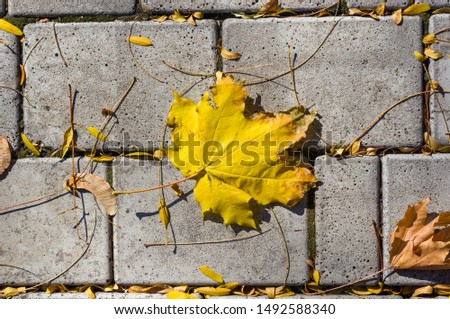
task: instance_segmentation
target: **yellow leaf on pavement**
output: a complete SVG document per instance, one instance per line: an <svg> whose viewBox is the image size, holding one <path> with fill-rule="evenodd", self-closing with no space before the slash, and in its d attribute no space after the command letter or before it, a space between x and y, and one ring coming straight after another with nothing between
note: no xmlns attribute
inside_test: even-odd
<svg viewBox="0 0 450 319"><path fill-rule="evenodd" d="M448 7L443 7L445 8L440 8L433 11L432 14L439 14L446 13L450 13L450 8Z"/></svg>
<svg viewBox="0 0 450 319"><path fill-rule="evenodd" d="M183 191L178 184L172 184L171 187L172 189L178 197L180 197L184 195L184 192Z"/></svg>
<svg viewBox="0 0 450 319"><path fill-rule="evenodd" d="M412 293L412 297L415 297L421 295L429 295L433 293L433 287L429 285L427 286L426 286L415 289L413 295Z"/></svg>
<svg viewBox="0 0 450 319"><path fill-rule="evenodd" d="M199 269L203 274L212 280L220 284L223 284L224 282L223 278L213 270L206 266L200 266Z"/></svg>
<svg viewBox="0 0 450 319"><path fill-rule="evenodd" d="M424 36L422 40L423 44L428 45L435 43L437 43L438 42L436 38L435 34L431 33L433 34L429 34L425 36Z"/></svg>
<svg viewBox="0 0 450 319"><path fill-rule="evenodd" d="M206 295L215 296L222 296L229 295L231 292L231 290L227 288L222 288L216 287L218 288L212 287L200 287L195 289L196 292L199 293Z"/></svg>
<svg viewBox="0 0 450 319"><path fill-rule="evenodd" d="M173 14L170 16L171 20L175 21L176 22L185 22L186 20L186 18L178 11L180 10L175 10Z"/></svg>
<svg viewBox="0 0 450 319"><path fill-rule="evenodd" d="M127 38L128 42L129 42L136 45L144 46L148 46L152 45L152 41L148 38L147 37L135 36L131 36Z"/></svg>
<svg viewBox="0 0 450 319"><path fill-rule="evenodd" d="M414 4L410 6L403 10L403 15L417 15L426 12L430 10L430 6L428 4L418 3L419 4Z"/></svg>
<svg viewBox="0 0 450 319"><path fill-rule="evenodd" d="M27 148L29 150L35 155L38 156L40 156L40 152L39 151L30 141L27 136L23 133L21 133L21 138L24 144Z"/></svg>
<svg viewBox="0 0 450 319"><path fill-rule="evenodd" d="M414 51L414 55L417 60L421 62L423 62L427 60L427 56L426 56L418 51Z"/></svg>
<svg viewBox="0 0 450 319"><path fill-rule="evenodd" d="M61 158L64 158L67 152L71 147L71 146L73 139L74 133L72 127L69 127L66 131L64 135L64 139L61 150Z"/></svg>
<svg viewBox="0 0 450 319"><path fill-rule="evenodd" d="M375 11L378 15L382 16L386 15L386 4L385 2L381 2L375 10Z"/></svg>
<svg viewBox="0 0 450 319"><path fill-rule="evenodd" d="M198 299L200 298L194 295L182 292L176 291L171 291L166 294L167 299Z"/></svg>
<svg viewBox="0 0 450 319"><path fill-rule="evenodd" d="M167 227L170 221L170 216L169 211L165 202L162 198L159 202L158 207L159 214L160 220L165 230L167 230Z"/></svg>
<svg viewBox="0 0 450 319"><path fill-rule="evenodd" d="M435 60L442 58L442 54L428 47L427 46L424 50L424 55L428 57Z"/></svg>
<svg viewBox="0 0 450 319"><path fill-rule="evenodd" d="M26 288L24 287L7 287L1 290L0 291L0 297L8 299L13 297L17 295L22 293L26 293Z"/></svg>
<svg viewBox="0 0 450 319"><path fill-rule="evenodd" d="M87 128L87 131L94 137L99 140L103 141L107 141L108 139L102 132L95 127L90 126L90 127Z"/></svg>
<svg viewBox="0 0 450 319"><path fill-rule="evenodd" d="M240 53L234 52L229 51L223 48L221 48L221 56L226 59L229 60L234 60L239 59L242 55Z"/></svg>
<svg viewBox="0 0 450 319"><path fill-rule="evenodd" d="M17 36L23 36L23 32L18 28L4 19L0 19L0 30L10 33Z"/></svg>
<svg viewBox="0 0 450 319"><path fill-rule="evenodd" d="M77 189L83 189L93 194L96 198L104 207L109 216L113 216L117 213L116 198L112 193L112 189L108 182L107 182L102 178L93 174L79 173L75 173L75 180L73 175L66 181L65 185L73 189L74 187Z"/></svg>
<svg viewBox="0 0 450 319"><path fill-rule="evenodd" d="M400 25L402 22L402 9L399 9L397 10L392 13L392 17L393 21L396 25Z"/></svg>

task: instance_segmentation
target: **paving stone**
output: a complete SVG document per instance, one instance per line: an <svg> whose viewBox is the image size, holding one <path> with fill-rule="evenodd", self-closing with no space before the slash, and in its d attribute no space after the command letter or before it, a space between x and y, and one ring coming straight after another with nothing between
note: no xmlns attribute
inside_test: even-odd
<svg viewBox="0 0 450 319"><path fill-rule="evenodd" d="M450 199L447 192L450 187L450 154L437 154L432 156L403 154L401 155L388 155L382 158L383 212L383 249L384 265L389 266L390 235L399 220L403 217L408 205L412 205L427 197L431 197L431 201L427 206L428 213L438 213L442 211L448 211L450 206ZM385 273L384 283L391 285L415 285L420 286L430 284L450 284L450 271L420 271L400 270L391 274Z"/></svg>
<svg viewBox="0 0 450 319"><path fill-rule="evenodd" d="M377 0L347 0L347 4L348 8L375 8L379 5L381 1ZM410 4L410 0L385 0L387 10L388 9L403 8L408 6ZM423 3L427 1L419 1Z"/></svg>
<svg viewBox="0 0 450 319"><path fill-rule="evenodd" d="M20 55L18 41L17 37L3 31L0 31L0 39L4 40L8 45L0 44L0 85L14 89L18 89L19 85L19 60ZM17 149L18 145L19 117L20 95L10 89L4 88L0 88L0 134L6 137L13 148Z"/></svg>
<svg viewBox="0 0 450 319"><path fill-rule="evenodd" d="M174 235L179 246L163 246L144 247L144 243L164 243L165 237L157 209L158 203L158 192L143 193L118 197L118 213L114 220L118 227L114 228L114 263L115 281L119 284L146 284L157 283L203 285L211 285L212 281L199 272L198 266L206 265L221 274L225 281L257 285L282 285L285 275L285 256L281 237L275 220L266 211L259 216L261 233L236 227L225 228L222 223L209 220L202 220L200 207L193 197L192 189L194 185L193 180L180 184L186 195L180 198L176 197L171 189L165 190L165 199L171 214L171 226L169 226L169 242L173 242ZM274 207L284 231L290 256L289 285L299 285L308 281L308 269L305 261L308 257L307 242L307 219L305 205L300 204L293 208ZM139 189L157 185L158 167L152 162L123 160L113 162L114 189L118 190L125 189ZM175 181L183 176L171 166L164 166L164 182ZM198 242L234 239L254 235L258 236L237 241L194 245L180 245L184 242Z"/></svg>
<svg viewBox="0 0 450 319"><path fill-rule="evenodd" d="M139 22L134 24L133 34L149 37L153 42L154 46L146 47L133 45L132 49L140 64L149 72L165 81L161 83L151 78L134 63L126 41L131 23L116 22L108 23L83 23L55 24L60 46L69 67L63 65L54 40L51 24L34 24L26 26L25 33L28 40L24 47L25 58L38 40L44 38L30 55L26 65L27 79L25 93L36 106L24 106L25 133L33 140L41 140L50 148L58 148L62 144L63 136L69 122L69 110L67 92L69 82L77 93L75 99L75 121L86 127L91 126L100 127L104 120L100 110L105 107L111 108L126 90L133 76L137 76L137 81L119 108L116 118L111 121L112 128L106 148L115 148L126 147L153 148L153 140L158 144L162 123L165 122L167 111L173 99L172 88L179 92L196 81L201 83L188 92L187 96L198 100L211 82L201 81L196 77L183 74L164 65L163 61L198 72L207 73L215 72L217 27L214 20L198 21L198 26L169 22L162 24L154 22ZM95 139L84 130L78 127L77 145L84 148L91 148Z"/></svg>
<svg viewBox="0 0 450 319"><path fill-rule="evenodd" d="M448 0L422 0L418 1L416 0L416 3L424 3L429 4L431 8L449 7L450 5L450 1Z"/></svg>
<svg viewBox="0 0 450 319"><path fill-rule="evenodd" d="M446 123L450 117L450 99L448 94L438 94L437 96L441 105L445 115L445 120L443 117L438 103L433 96L430 100L430 125L432 137L440 144L450 144L447 133ZM450 54L450 43L440 42L431 46L433 49L443 54L444 58L437 60L430 60L429 70L431 79L434 81L438 81L443 90L449 90L450 86L450 60L444 57ZM431 16L429 26L429 33L433 33L448 27L450 26L450 15L446 14L440 14ZM439 37L444 38L448 38L450 34L449 32L439 34Z"/></svg>
<svg viewBox="0 0 450 319"><path fill-rule="evenodd" d="M58 293L48 294L44 292L37 292L35 293L29 293L17 295L14 299L89 299L85 293ZM157 294L148 294L144 293L138 294L127 293L111 292L106 293L104 292L95 292L96 299L165 299L165 295Z"/></svg>
<svg viewBox="0 0 450 319"><path fill-rule="evenodd" d="M8 10L10 15L15 16L27 16L50 17L54 17L64 15L97 15L101 14L122 15L134 14L135 10L135 0L8 0Z"/></svg>
<svg viewBox="0 0 450 319"><path fill-rule="evenodd" d="M360 296L344 294L335 294L315 295L295 294L295 295L281 298L284 299L404 299L400 296L396 295L364 295ZM236 295L231 296L212 296L207 299L265 299L269 298L266 296L248 297Z"/></svg>
<svg viewBox="0 0 450 319"><path fill-rule="evenodd" d="M268 2L267 0L215 0L211 1L203 0L194 1L178 0L140 0L142 7L156 13L161 12L168 13L178 9L186 11L192 11L199 10L203 12L222 12L226 13L235 12L243 12L258 11L264 4ZM331 5L336 1L328 0L305 0L301 1L295 0L279 0L279 4L281 8L299 11L311 11L321 9Z"/></svg>
<svg viewBox="0 0 450 319"><path fill-rule="evenodd" d="M24 206L0 212L0 239L1 243L0 256L0 262L10 264L18 267L0 267L0 286L9 285L31 285L41 283L59 274L69 267L80 255L84 248L84 242L95 229L95 233L89 249L82 259L63 275L54 281L55 283L76 284L106 284L112 279L110 267L110 223L99 213L94 213L98 210L93 195L83 192L77 202L78 209L75 216L73 209L73 200L70 194L63 190L62 195ZM7 174L0 177L0 207L6 207L36 198L61 189L64 181L71 173L71 160L61 161L55 158L27 159L16 160ZM106 167L98 166L95 171L100 176L106 176ZM76 159L76 167L79 171L88 161ZM78 225L79 237L75 225Z"/></svg>
<svg viewBox="0 0 450 319"><path fill-rule="evenodd" d="M0 0L0 17L4 16L5 14L6 16L6 0Z"/></svg>
<svg viewBox="0 0 450 319"><path fill-rule="evenodd" d="M421 90L422 67L410 52L421 49L422 26L420 17L405 17L403 24L399 26L393 24L390 17L383 17L379 21L358 17L345 17L339 22L323 45L311 59L296 72L296 82L300 101L320 113L315 129L327 142L340 143L348 143L373 121L386 108L403 97ZM225 71L243 68L246 75L235 74L237 78L247 79L247 83L264 78L289 70L287 57L288 45L291 45L292 57L297 54L296 65L310 57L322 41L333 23L333 18L294 18L285 20L275 19L246 20L230 19L224 21L223 28L223 47L234 52L239 52L243 56L237 61L223 60ZM408 100L402 107L392 109L362 140L363 144L374 146L394 146L419 145L422 140L422 115L421 106L422 96ZM260 85L247 86L251 98L255 99L257 104L270 111L288 109L297 104L291 86L291 77L288 71L286 75ZM389 41L385 40L389 33Z"/></svg>
<svg viewBox="0 0 450 319"><path fill-rule="evenodd" d="M316 158L315 167L316 175L320 182L315 196L316 232L316 268L321 276L320 281L321 285L341 285L366 276L378 270L379 260L377 246L377 241L373 233L372 220L379 222L379 208L380 166L378 157L370 157L352 158L338 161L337 159L325 156ZM375 283L375 279L365 283Z"/></svg>

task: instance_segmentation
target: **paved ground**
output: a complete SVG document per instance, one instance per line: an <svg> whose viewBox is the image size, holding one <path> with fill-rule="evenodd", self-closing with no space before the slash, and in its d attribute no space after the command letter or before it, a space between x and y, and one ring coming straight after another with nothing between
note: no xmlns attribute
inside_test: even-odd
<svg viewBox="0 0 450 319"><path fill-rule="evenodd" d="M212 82L212 78L202 78L173 70L162 62L196 73L212 74L217 70L242 70L235 78L250 82L288 70L288 44L297 65L309 59L295 74L300 101L320 114L314 128L321 138L313 134L307 154L313 162L320 184L297 207L275 207L286 239L290 262L287 285L300 286L309 280L309 271L305 259L314 257L323 285L334 286L357 279L378 270L380 263L389 264L389 235L409 204L431 197L430 212L449 211L450 154L402 154L398 151L380 152L376 155L339 160L323 154L329 143L349 143L382 111L405 96L423 90L426 83L422 64L414 58L413 50L422 51L422 35L450 27L450 14L433 15L429 21L420 16L406 17L401 25L395 25L389 16L376 19L343 16L318 51L308 59L324 39L334 22L334 18L235 19L221 13L258 10L263 1L197 1L193 7L189 1L140 0L142 7L157 13L171 12L176 8L213 12L194 26L187 23L142 21L135 23L120 21L80 23L28 23L24 29L26 42L0 30L0 37L6 45L0 44L0 85L19 90L20 64L24 65L26 81L22 89L27 100L9 89L0 88L0 134L8 138L16 158L11 168L0 177L0 208L5 207L61 189L64 181L71 173L71 161L46 158L24 158L24 146L18 141L21 132L50 151L60 147L69 122L68 83L76 90L75 115L78 147L91 148L94 141L84 128L100 125L103 120L101 109L112 107L135 77L137 81L118 110L105 148L113 152L124 149L147 150L157 145L163 123L172 98L172 90L182 91L196 84L186 95L196 101ZM285 254L279 229L273 216L267 211L259 216L261 233L230 227L209 220L202 222L200 209L192 194L193 182L182 183L185 195L179 198L169 189L164 193L172 216L169 242L198 242L248 238L227 242L190 245L144 247L144 243L164 242L165 236L158 217L156 192L118 197L118 215L111 220L100 214L98 206L88 193L77 199L78 210L73 211L73 198L67 194L46 202L30 204L25 208L0 212L0 261L17 267L0 267L0 286L37 284L59 274L78 258L88 240L91 244L83 259L55 281L71 285L94 284L149 285L155 283L200 285L212 283L196 269L205 264L221 274L227 282L266 286L282 285L285 277ZM424 98L417 95L386 114L361 141L365 147L400 149L420 147L424 142ZM8 0L8 14L17 17L59 17L69 15L130 15L141 9L134 1L42 1ZM156 162L123 158L96 166L96 172L118 189L146 188L157 184L158 168ZM285 110L296 104L289 74L264 83L247 86L250 96L267 111ZM450 283L449 271L400 271L393 274L386 272L366 284L382 281L393 286ZM445 118L450 116L450 99L441 96L440 105L432 98L430 104L430 125L432 137L442 144L449 145ZM449 86L450 50L448 43L441 42L431 47L444 55L443 59L429 62L431 78L445 88ZM299 11L310 11L326 7L334 1L280 1L283 7ZM137 60L132 59L126 39L133 24L133 35L147 36L154 42L152 47L131 47ZM243 54L237 61L221 59L216 52L220 38L223 48ZM165 183L181 178L179 172L166 163L163 176ZM382 248L383 256L379 256L372 219L383 232ZM378 1L349 1L349 7L377 7ZM409 0L386 1L390 8L405 7ZM447 1L422 1L437 7L448 5ZM80 171L88 160L76 159ZM0 17L7 12L0 4ZM448 39L447 31L440 38Z"/></svg>

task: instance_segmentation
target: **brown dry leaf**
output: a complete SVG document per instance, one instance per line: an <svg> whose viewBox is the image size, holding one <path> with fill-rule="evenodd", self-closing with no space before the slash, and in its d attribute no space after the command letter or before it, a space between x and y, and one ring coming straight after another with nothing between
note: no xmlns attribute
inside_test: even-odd
<svg viewBox="0 0 450 319"><path fill-rule="evenodd" d="M194 18L193 15L190 15L188 19L187 20L191 25L196 26L196 23Z"/></svg>
<svg viewBox="0 0 450 319"><path fill-rule="evenodd" d="M75 187L77 189L83 189L93 194L96 198L104 207L109 216L114 216L117 212L116 197L112 193L113 190L109 184L102 178L93 174L79 173L75 173L75 182L73 175L66 181L65 185L71 188Z"/></svg>
<svg viewBox="0 0 450 319"><path fill-rule="evenodd" d="M448 7L443 7L445 8L440 8L436 10L433 11L432 14L450 13L450 8Z"/></svg>
<svg viewBox="0 0 450 319"><path fill-rule="evenodd" d="M101 114L106 117L108 116L112 116L113 114L113 110L109 108L104 108L101 110Z"/></svg>
<svg viewBox="0 0 450 319"><path fill-rule="evenodd" d="M172 190L175 192L176 196L181 197L185 194L184 193L183 191L178 184L175 184L171 185Z"/></svg>
<svg viewBox="0 0 450 319"><path fill-rule="evenodd" d="M350 154L353 155L355 154L360 150L361 146L361 141L358 140L353 143L352 144L350 150Z"/></svg>
<svg viewBox="0 0 450 319"><path fill-rule="evenodd" d="M414 55L417 60L421 62L423 62L427 60L428 58L420 52L418 51L414 51Z"/></svg>
<svg viewBox="0 0 450 319"><path fill-rule="evenodd" d="M329 11L324 9L322 10L321 10L317 13L316 17L318 18L326 16L330 16L333 14Z"/></svg>
<svg viewBox="0 0 450 319"><path fill-rule="evenodd" d="M426 224L427 215L426 206L431 199L427 198L422 201L408 207L403 218L398 223L391 236L390 264L396 269L410 269L435 270L450 269L450 259L448 258L450 245L450 212L442 212L430 222Z"/></svg>
<svg viewBox="0 0 450 319"><path fill-rule="evenodd" d="M442 284L438 284L433 287L435 293L439 295L450 295L450 285Z"/></svg>
<svg viewBox="0 0 450 319"><path fill-rule="evenodd" d="M265 3L260 9L257 13L257 15L263 15L269 13L273 13L277 11L278 11L279 7L278 0L269 0L269 2Z"/></svg>
<svg viewBox="0 0 450 319"><path fill-rule="evenodd" d="M419 4L414 4L406 8L403 12L404 15L417 15L426 12L430 10L430 6L428 4L418 3Z"/></svg>
<svg viewBox="0 0 450 319"><path fill-rule="evenodd" d="M234 60L239 59L242 55L240 53L234 52L229 51L224 48L221 48L221 56L225 59L230 60Z"/></svg>
<svg viewBox="0 0 450 319"><path fill-rule="evenodd" d="M427 46L424 50L424 55L432 59L436 60L442 58L442 54L428 47Z"/></svg>
<svg viewBox="0 0 450 319"><path fill-rule="evenodd" d="M9 144L6 138L2 136L0 136L0 175L4 173L3 172L7 170L11 163L11 154Z"/></svg>
<svg viewBox="0 0 450 319"><path fill-rule="evenodd" d="M435 81L430 81L429 83L430 87L433 91L437 91L439 88L439 82Z"/></svg>
<svg viewBox="0 0 450 319"><path fill-rule="evenodd" d="M25 72L24 66L21 64L19 65L20 69L20 75L21 73L20 78L19 85L22 86L25 82L26 77Z"/></svg>
<svg viewBox="0 0 450 319"><path fill-rule="evenodd" d="M429 295L433 293L433 287L429 285L427 286L426 286L415 289L412 295L412 297L415 297L421 295Z"/></svg>
<svg viewBox="0 0 450 319"><path fill-rule="evenodd" d="M396 25L400 25L402 22L402 9L397 9L399 10L395 10L392 14L392 17L393 21Z"/></svg>
<svg viewBox="0 0 450 319"><path fill-rule="evenodd" d="M217 273L208 267L203 265L201 266L199 266L199 270L206 276L212 280L220 284L223 284L224 282L223 278ZM225 288L224 286L223 288Z"/></svg>
<svg viewBox="0 0 450 319"><path fill-rule="evenodd" d="M386 4L385 2L381 2L375 10L375 11L378 15L385 16L386 14Z"/></svg>

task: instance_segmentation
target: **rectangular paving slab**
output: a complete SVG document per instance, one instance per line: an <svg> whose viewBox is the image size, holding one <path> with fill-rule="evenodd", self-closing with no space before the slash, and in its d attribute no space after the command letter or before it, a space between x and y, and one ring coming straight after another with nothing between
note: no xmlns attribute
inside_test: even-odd
<svg viewBox="0 0 450 319"><path fill-rule="evenodd" d="M10 15L15 16L27 16L50 17L54 17L64 15L97 15L101 14L124 15L133 14L135 10L135 0L8 0L8 10Z"/></svg>
<svg viewBox="0 0 450 319"><path fill-rule="evenodd" d="M422 49L421 39L422 27L420 17L405 17L402 26L394 25L390 17L383 17L379 21L358 17L341 18L328 37L326 36L333 26L333 18L304 18L247 20L227 19L223 25L223 48L243 55L236 61L224 60L224 70L242 72L235 74L236 78L245 79L250 96L258 106L270 111L287 110L297 104L292 87L288 61L288 46L291 46L291 58L295 59L295 66L303 65L295 72L296 84L300 102L310 108L318 111L318 119L314 130L328 143L349 143L373 121L381 112L400 99L412 93L422 91L422 66L413 56L412 51ZM378 122L362 139L363 144L374 146L406 146L419 145L422 140L422 125L421 96L409 100L391 111ZM385 37L389 33L389 42Z"/></svg>
<svg viewBox="0 0 450 319"><path fill-rule="evenodd" d="M436 94L430 98L430 127L432 136L439 144L450 144L449 136L448 120L450 116L450 97L446 94ZM437 60L430 60L429 70L431 79L438 82L442 90L450 90L450 61L447 57L450 53L450 44L445 42L441 42L432 45L432 49L443 54L444 58ZM450 27L450 14L439 14L431 16L429 26L429 33L434 33L443 29ZM450 32L438 33L437 37L443 39L448 39L450 35Z"/></svg>
<svg viewBox="0 0 450 319"><path fill-rule="evenodd" d="M58 195L22 206L0 211L0 263L10 265L10 267L0 267L0 286L15 285L29 286L47 281L70 267L85 249L85 241L90 242L90 247L80 261L53 282L79 285L89 283L105 284L112 280L110 264L110 223L99 211L91 193L81 193L77 201L77 211L73 210L73 196L63 189L63 183L71 174L71 160L61 161L55 158L28 158L18 160L13 163L9 172L0 177L0 208L4 208L40 197L59 190L64 190ZM86 160L76 159L76 169L80 170L87 164ZM95 173L106 178L106 167L98 166ZM94 232L94 237L89 241Z"/></svg>
<svg viewBox="0 0 450 319"><path fill-rule="evenodd" d="M4 16L6 13L6 0L0 0L0 17Z"/></svg>
<svg viewBox="0 0 450 319"><path fill-rule="evenodd" d="M257 12L268 0L203 0L190 1L184 0L140 0L143 8L155 13L168 13L178 9L191 12L197 10L204 12L221 12L225 13L238 12ZM301 1L295 0L278 0L280 8L301 11L311 11L321 9L331 5L336 1L330 0L321 0L317 1L313 0L305 0Z"/></svg>
<svg viewBox="0 0 450 319"><path fill-rule="evenodd" d="M35 106L24 106L25 133L33 140L40 140L51 149L61 147L63 135L69 124L69 114L68 83L76 92L74 106L74 120L83 127L77 127L77 145L84 148L92 148L95 139L85 129L90 126L100 127L104 120L101 110L105 108L112 109L122 95L126 92L132 78L136 76L136 82L124 99L105 133L110 133L106 148L136 147L141 149L152 148L155 141L158 145L162 125L166 120L167 111L173 100L172 88L180 92L191 87L196 83L201 83L188 92L187 96L199 100L202 92L208 90L208 82L197 77L184 74L167 67L163 62L203 73L214 73L216 69L216 49L217 29L216 22L212 20L203 20L195 27L187 23L166 22L162 24L154 22L139 22L134 24L132 35L148 37L153 41L153 46L131 46L132 51L138 62L133 59L128 46L127 39L131 24L121 22L56 24L55 28L61 51L67 63L67 68L63 63L55 41L51 23L26 25L25 32L28 41L24 46L24 58L30 54L26 65L27 81L25 93ZM41 39L42 40L31 53L31 48ZM156 77L161 80L156 80L150 76Z"/></svg>
<svg viewBox="0 0 450 319"><path fill-rule="evenodd" d="M424 3L429 4L431 8L449 7L450 7L450 1L448 0L417 0L414 2L419 3Z"/></svg>
<svg viewBox="0 0 450 319"><path fill-rule="evenodd" d="M379 208L380 166L378 157L370 157L352 158L340 160L326 156L321 156L316 159L315 166L316 175L320 182L315 194L316 248L316 268L320 274L320 284L333 286L345 284L364 277L377 271L379 266L379 259L377 245L377 240L374 234L373 221L378 224L379 218ZM376 283L375 279L361 283L363 284Z"/></svg>
<svg viewBox="0 0 450 319"><path fill-rule="evenodd" d="M165 233L159 218L158 207L158 191L118 196L118 213L114 220L114 265L115 281L119 284L146 284L157 283L203 285L211 285L215 283L198 271L199 266L206 265L220 274L226 282L239 282L243 284L262 285L282 285L286 274L285 264L286 258L283 247L283 242L275 219L267 212L262 213L259 218L261 232L232 227L227 228L219 221L203 220L199 204L194 199L192 188L196 182L188 181L180 185L186 195L178 198L170 188L163 191L172 221L168 228L170 244L176 240L177 246L165 246ZM299 285L308 281L308 267L305 261L308 257L307 240L307 219L305 206L300 204L293 208L274 207L284 232L290 257L289 285ZM140 189L158 185L158 168L154 161L118 160L113 163L114 186L116 190L124 190ZM178 180L183 176L171 166L164 166L163 173L164 183ZM144 243L160 243L156 246L145 247Z"/></svg>
<svg viewBox="0 0 450 319"><path fill-rule="evenodd" d="M377 7L383 1L377 0L347 0L347 4L348 8L368 8L372 9ZM389 9L403 8L409 5L410 4L410 0L383 0L386 4L386 8ZM420 2L424 2L426 1L422 1Z"/></svg>
<svg viewBox="0 0 450 319"><path fill-rule="evenodd" d="M447 193L450 188L450 154L437 154L432 156L399 154L401 155L388 155L382 158L383 202L383 246L384 266L388 266L391 234L399 220L403 217L408 205L412 205L430 196L431 201L427 206L428 213L437 213L450 210L450 198ZM446 270L439 271L425 270L399 270L392 273L387 271L384 275L385 283L391 285L415 285L420 286L430 284L450 284L450 272Z"/></svg>
<svg viewBox="0 0 450 319"><path fill-rule="evenodd" d="M5 136L13 148L17 149L18 145L19 117L20 95L13 90L19 88L19 67L20 59L19 42L18 37L0 30L0 40L4 40L0 45L0 120L0 135Z"/></svg>

